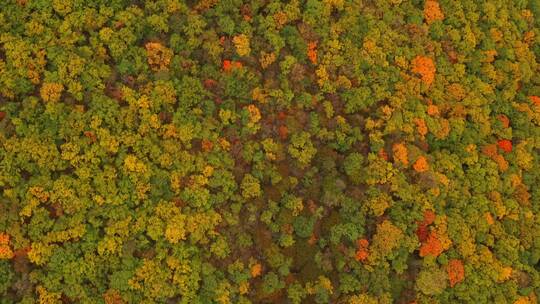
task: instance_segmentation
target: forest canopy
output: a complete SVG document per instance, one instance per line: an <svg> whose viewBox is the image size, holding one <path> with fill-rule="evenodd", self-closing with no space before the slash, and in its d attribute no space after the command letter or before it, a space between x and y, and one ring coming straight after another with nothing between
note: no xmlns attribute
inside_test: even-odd
<svg viewBox="0 0 540 304"><path fill-rule="evenodd" d="M4 0L0 2L0 304L122 303L289 303L400 304L447 303L539 303L540 287L540 2L534 0L226 0Z"/></svg>

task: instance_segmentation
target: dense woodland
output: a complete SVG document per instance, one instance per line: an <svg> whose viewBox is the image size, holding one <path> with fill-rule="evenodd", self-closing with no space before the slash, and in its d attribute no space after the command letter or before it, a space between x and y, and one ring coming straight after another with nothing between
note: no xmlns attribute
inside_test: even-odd
<svg viewBox="0 0 540 304"><path fill-rule="evenodd" d="M540 2L536 0L198 0L1 0L0 5L0 304L107 303L219 303L413 304L450 303L539 303L540 285Z"/></svg>

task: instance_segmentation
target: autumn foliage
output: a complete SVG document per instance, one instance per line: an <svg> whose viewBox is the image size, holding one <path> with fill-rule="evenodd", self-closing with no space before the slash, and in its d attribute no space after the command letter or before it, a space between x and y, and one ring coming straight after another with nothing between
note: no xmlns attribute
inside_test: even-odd
<svg viewBox="0 0 540 304"><path fill-rule="evenodd" d="M236 36L233 38L233 42L235 45L237 53L241 56L245 56L250 54L251 51L249 38L246 34L243 34Z"/></svg>
<svg viewBox="0 0 540 304"><path fill-rule="evenodd" d="M0 0L0 304L107 303L216 303L364 304L415 303L537 303L540 290L540 4L531 0L308 0L304 1L56 0Z"/></svg>
<svg viewBox="0 0 540 304"><path fill-rule="evenodd" d="M173 54L173 52L160 43L156 42L148 42L145 46L147 53L147 57L148 63L153 69L158 71L161 70L166 70L170 64Z"/></svg>
<svg viewBox="0 0 540 304"><path fill-rule="evenodd" d="M396 160L403 164L403 165L407 166L409 162L408 159L408 151L406 147L403 143L397 143L393 145L392 150L395 161Z"/></svg>
<svg viewBox="0 0 540 304"><path fill-rule="evenodd" d="M309 59L311 62L311 63L316 64L317 62L317 51L316 46L317 48L317 42L309 42L308 45L308 50L307 54Z"/></svg>
<svg viewBox="0 0 540 304"><path fill-rule="evenodd" d="M250 272L252 277L254 278L260 276L262 272L262 265L259 263L255 263L251 268Z"/></svg>
<svg viewBox="0 0 540 304"><path fill-rule="evenodd" d="M438 20L442 20L444 19L444 15L441 9L438 1L434 0L426 0L424 6L424 16L425 20L428 25Z"/></svg>
<svg viewBox="0 0 540 304"><path fill-rule="evenodd" d="M366 239L359 239L357 243L358 249L357 247L356 255L355 257L357 261L363 262L366 261L369 256L369 241Z"/></svg>
<svg viewBox="0 0 540 304"><path fill-rule="evenodd" d="M422 244L419 250L419 256L424 257L428 255L431 255L435 257L439 256L444 250L437 234L435 231L431 231L428 235L424 242Z"/></svg>
<svg viewBox="0 0 540 304"><path fill-rule="evenodd" d="M465 274L464 267L462 261L457 259L451 259L446 267L450 283L450 286L453 287L458 283L459 283L464 280Z"/></svg>
<svg viewBox="0 0 540 304"><path fill-rule="evenodd" d="M431 85L435 78L436 69L435 65L433 61L430 57L422 56L418 56L413 59L412 64L412 71L420 75L422 82L428 85Z"/></svg>
<svg viewBox="0 0 540 304"><path fill-rule="evenodd" d="M529 96L530 101L536 106L540 106L540 97L536 96Z"/></svg>
<svg viewBox="0 0 540 304"><path fill-rule="evenodd" d="M510 126L510 122L509 118L505 115L503 114L501 114L497 116L498 120L500 121L504 128L508 128Z"/></svg>
<svg viewBox="0 0 540 304"><path fill-rule="evenodd" d="M510 140L502 139L497 142L498 147L505 152L508 153L512 152L512 143Z"/></svg>
<svg viewBox="0 0 540 304"><path fill-rule="evenodd" d="M429 165L425 157L424 156L420 156L415 162L413 165L413 169L417 172L424 172L428 170L429 170Z"/></svg>
<svg viewBox="0 0 540 304"><path fill-rule="evenodd" d="M49 102L56 102L60 100L61 94L63 92L64 88L62 84L58 83L44 83L41 88L40 91L40 95L44 101Z"/></svg>
<svg viewBox="0 0 540 304"><path fill-rule="evenodd" d="M233 69L237 69L242 67L242 63L238 61L224 60L223 63L223 69L225 72L229 72L233 70Z"/></svg>
<svg viewBox="0 0 540 304"><path fill-rule="evenodd" d="M417 223L418 227L417 226L416 234L421 244L419 251L419 255L422 257L429 255L436 257L440 255L444 250L443 245L440 240L435 227L430 226L435 222L436 215L433 211L429 210L424 211L424 216L423 220Z"/></svg>
<svg viewBox="0 0 540 304"><path fill-rule="evenodd" d="M417 223L418 227L416 231L416 234L418 238L421 242L425 242L428 238L429 233L429 229L428 226L432 224L435 220L436 216L434 212L430 210L425 210L423 220Z"/></svg>
<svg viewBox="0 0 540 304"><path fill-rule="evenodd" d="M5 259L10 259L14 256L14 252L10 246L10 237L9 235L4 233L0 233L0 260Z"/></svg>

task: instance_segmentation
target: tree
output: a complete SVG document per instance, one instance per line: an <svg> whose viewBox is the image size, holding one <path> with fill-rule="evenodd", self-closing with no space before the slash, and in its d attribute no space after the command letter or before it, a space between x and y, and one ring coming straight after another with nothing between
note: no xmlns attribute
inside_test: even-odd
<svg viewBox="0 0 540 304"><path fill-rule="evenodd" d="M301 133L296 133L292 136L288 150L289 154L294 158L298 160L300 167L304 168L310 164L311 160L315 155L317 151L313 144L311 140L311 135L304 131L299 132Z"/></svg>
<svg viewBox="0 0 540 304"><path fill-rule="evenodd" d="M384 258L388 255L395 249L400 246L400 243L404 236L402 230L392 224L392 222L388 220L385 220L377 226L376 234L374 235L373 240L371 247L371 251L375 260L377 257Z"/></svg>
<svg viewBox="0 0 540 304"><path fill-rule="evenodd" d="M449 279L450 285L452 287L453 287L458 283L459 283L463 280L465 276L465 272L464 267L461 260L455 259L451 259L453 260L450 260L447 266L447 271Z"/></svg>
<svg viewBox="0 0 540 304"><path fill-rule="evenodd" d="M153 70L157 71L166 70L170 64L173 56L173 52L161 44L157 42L150 42L145 45L147 56L148 63Z"/></svg>
<svg viewBox="0 0 540 304"><path fill-rule="evenodd" d="M443 292L443 291L447 286L447 276L445 272L441 269L437 267L432 267L430 268L424 269L419 273L418 278L416 282L416 286L418 290L424 294L429 295L437 295Z"/></svg>
<svg viewBox="0 0 540 304"><path fill-rule="evenodd" d="M353 152L346 157L343 163L344 168L345 172L353 182L359 184L364 177L364 173L363 168L364 157L359 153Z"/></svg>
<svg viewBox="0 0 540 304"><path fill-rule="evenodd" d="M434 81L436 70L435 64L431 58L423 56L416 56L412 62L412 71L415 73L420 74L422 82L429 86ZM433 1L426 1L429 2L435 2Z"/></svg>
<svg viewBox="0 0 540 304"><path fill-rule="evenodd" d="M256 198L262 195L261 188L258 180L254 176L250 174L246 174L242 180L241 186L242 192L242 196L246 198Z"/></svg>
<svg viewBox="0 0 540 304"><path fill-rule="evenodd" d="M60 100L61 94L64 89L63 85L58 83L44 83L41 87L40 91L40 95L45 102L56 102Z"/></svg>
<svg viewBox="0 0 540 304"><path fill-rule="evenodd" d="M442 11L438 2L439 1L430 0L426 0L424 6L424 15L425 20L428 25L432 24L435 21L444 19L444 15Z"/></svg>

